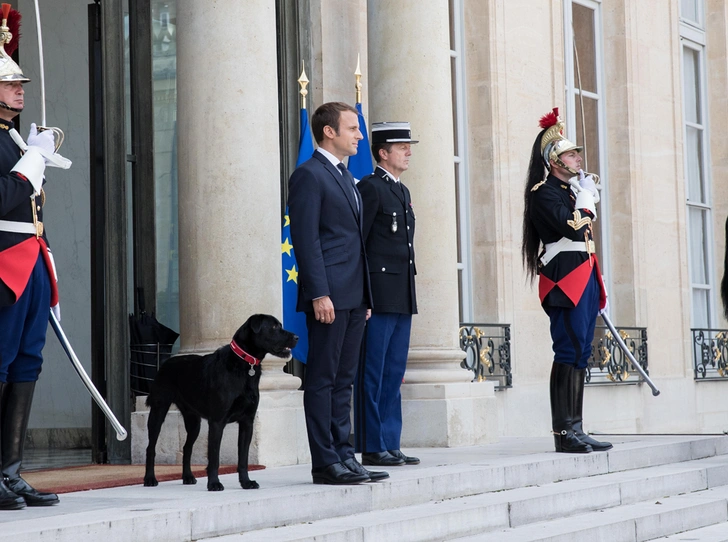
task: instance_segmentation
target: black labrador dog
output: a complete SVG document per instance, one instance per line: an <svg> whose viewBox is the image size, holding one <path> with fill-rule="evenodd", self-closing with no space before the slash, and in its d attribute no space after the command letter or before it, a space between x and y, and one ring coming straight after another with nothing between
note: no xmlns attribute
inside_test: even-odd
<svg viewBox="0 0 728 542"><path fill-rule="evenodd" d="M259 401L260 361L267 353L280 358L289 358L298 338L295 334L285 330L277 319L271 315L257 314L250 317L236 332L231 343L207 355L190 354L173 356L161 366L146 402L150 409L148 424L149 443L146 452L145 486L158 486L154 471L155 448L163 422L172 403L176 404L183 418L187 436L183 449L183 484L196 484L190 465L193 445L199 434L202 417L207 419L209 428L208 443L207 490L220 492L224 487L219 480L219 463L220 445L225 425L234 422L239 424L238 445L238 478L243 489L257 489L260 485L250 479L248 473L248 456L252 435L254 419Z"/></svg>

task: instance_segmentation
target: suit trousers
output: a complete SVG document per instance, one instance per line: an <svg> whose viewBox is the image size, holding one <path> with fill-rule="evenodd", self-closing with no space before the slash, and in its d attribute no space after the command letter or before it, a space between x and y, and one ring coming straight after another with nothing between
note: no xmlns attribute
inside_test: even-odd
<svg viewBox="0 0 728 542"><path fill-rule="evenodd" d="M372 453L400 449L400 440L402 428L401 385L405 373L409 347L412 318L412 314L390 313L374 313L368 321L366 333L366 353L357 373L355 388L355 443L357 452Z"/></svg>
<svg viewBox="0 0 728 542"><path fill-rule="evenodd" d="M551 321L550 328L553 345L554 357L554 362L570 365L577 369L586 369L591 353L591 349L600 302L600 288L595 268L577 305L572 309L553 307L549 308L547 312Z"/></svg>
<svg viewBox="0 0 728 542"><path fill-rule="evenodd" d="M313 468L320 468L354 457L354 450L349 441L351 430L351 404L352 388L359 359L359 355L366 317L366 304L351 310L335 310L334 323L325 324L316 320L313 312L306 313L309 346L304 385L304 409Z"/></svg>
<svg viewBox="0 0 728 542"><path fill-rule="evenodd" d="M40 373L43 360L42 353L45 343L49 319L51 288L49 274L43 257L40 253L25 289L15 304L0 308L0 382L16 383L37 381Z"/></svg>

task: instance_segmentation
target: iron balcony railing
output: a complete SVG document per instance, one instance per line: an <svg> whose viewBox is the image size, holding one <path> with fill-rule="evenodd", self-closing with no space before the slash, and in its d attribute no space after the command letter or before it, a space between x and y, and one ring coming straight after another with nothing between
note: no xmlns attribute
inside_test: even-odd
<svg viewBox="0 0 728 542"><path fill-rule="evenodd" d="M478 382L488 380L497 382L495 389L500 390L512 387L511 356L510 341L511 333L510 324L466 323L461 323L459 331L460 345L466 355L460 366L466 369L472 371L474 375L473 380Z"/></svg>
<svg viewBox="0 0 728 542"><path fill-rule="evenodd" d="M604 326L596 326L591 355L587 366L585 379L587 384L597 385L636 384L643 380L640 374L632 368L630 360L619 347L611 332ZM636 327L619 327L618 332L635 359L648 375L648 351L647 332L646 328Z"/></svg>
<svg viewBox="0 0 728 542"><path fill-rule="evenodd" d="M718 380L728 380L728 330L724 329L692 328L693 343L694 377L695 381Z"/></svg>

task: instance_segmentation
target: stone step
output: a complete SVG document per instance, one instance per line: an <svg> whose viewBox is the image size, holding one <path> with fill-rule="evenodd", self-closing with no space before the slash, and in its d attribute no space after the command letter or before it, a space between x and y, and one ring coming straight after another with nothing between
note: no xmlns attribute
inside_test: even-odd
<svg viewBox="0 0 728 542"><path fill-rule="evenodd" d="M585 540L611 542L641 542L659 539L670 536L669 540L681 540L673 537L678 533L688 536L686 531L702 529L709 525L711 529L722 529L724 533L728 531L728 485L694 493L657 499L579 515L454 539L460 542L580 542ZM703 538L687 538L682 540L703 540Z"/></svg>
<svg viewBox="0 0 728 542"><path fill-rule="evenodd" d="M657 542L728 542L728 525L726 522L706 527L685 531L677 534L653 539Z"/></svg>
<svg viewBox="0 0 728 542"><path fill-rule="evenodd" d="M497 443L470 448L412 449L406 451L422 458L421 465L390 469L391 478L380 483L354 486L320 486L311 484L310 464L271 468L251 473L262 489L246 491L239 488L236 474L221 476L225 492L207 492L204 477L194 486L183 486L180 481L164 482L155 488L146 488L141 485L64 494L58 506L0 513L0 542L34 541L75 542L95 541L174 542L205 539L276 528L279 534L289 526L341 519L343 528L354 518L385 514L385 526L401 521L409 532L418 533L416 523L424 521L434 532L457 533L460 537L483 530L481 516L485 517L489 529L513 527L511 517L524 524L587 509L585 501L593 508L681 492L728 484L728 476L719 467L728 452L728 437L694 436L612 437L615 448L607 452L581 455L554 454L550 437L524 438L503 438ZM458 525L474 523L476 530L458 531ZM502 500L505 493L512 502L512 512ZM399 540L395 537L374 537L378 540ZM378 532L373 518L370 529ZM591 484L601 490L588 489Z"/></svg>
<svg viewBox="0 0 728 542"><path fill-rule="evenodd" d="M726 483L724 457L706 459L551 483L540 487L526 487L403 507L386 509L283 527L253 531L215 539L220 542L316 541L329 542L361 540L434 541L451 539L478 533L506 531L510 528L594 511L626 506L672 495L705 491L713 484Z"/></svg>

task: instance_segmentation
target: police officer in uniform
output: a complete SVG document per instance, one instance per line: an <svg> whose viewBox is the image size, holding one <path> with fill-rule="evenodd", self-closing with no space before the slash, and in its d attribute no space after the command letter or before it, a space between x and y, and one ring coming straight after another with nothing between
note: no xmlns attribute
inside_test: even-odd
<svg viewBox="0 0 728 542"><path fill-rule="evenodd" d="M409 191L400 180L400 175L408 169L412 143L410 125L406 122L385 122L372 124L372 152L378 164L373 174L362 179L357 185L362 198L363 219L362 224L369 264L373 303L372 315L367 324L365 354L360 362L355 385L355 433L356 451L361 452L363 465L392 466L420 463L418 458L405 455L400 449L402 421L400 388L405 371L409 346L412 315L417 313L415 286L416 272L414 250L415 216Z"/></svg>
<svg viewBox="0 0 728 542"><path fill-rule="evenodd" d="M45 194L42 188L47 160L55 153L54 134L49 130L39 132L32 123L27 145L15 130L13 120L24 108L23 84L29 81L3 47L14 39L9 29L18 13L12 11L4 16L0 34L0 443L1 464L3 478L0 482L0 509L16 509L28 506L43 506L57 504L58 498L55 494L36 491L20 477L23 449L35 385L41 370L42 355L51 307L60 320L55 271L42 220Z"/></svg>
<svg viewBox="0 0 728 542"><path fill-rule="evenodd" d="M542 306L549 317L554 356L550 380L550 396L553 432L556 452L584 453L611 449L611 443L596 441L584 432L582 422L584 375L590 354L597 316L607 308L607 298L594 248L592 224L597 218L596 205L599 201L598 178L581 170L581 148L563 136L564 125L555 109L540 120L541 131L534 142L524 197L523 237L522 254L527 273L532 278L539 274L539 295Z"/></svg>

